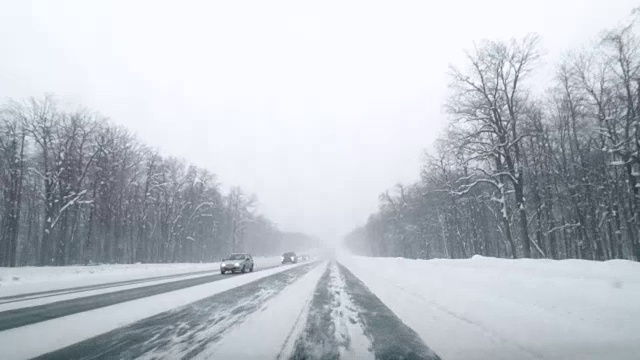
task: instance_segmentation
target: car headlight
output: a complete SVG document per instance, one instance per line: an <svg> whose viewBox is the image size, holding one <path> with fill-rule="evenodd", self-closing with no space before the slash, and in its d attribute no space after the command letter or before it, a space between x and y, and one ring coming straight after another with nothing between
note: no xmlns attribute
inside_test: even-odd
<svg viewBox="0 0 640 360"><path fill-rule="evenodd" d="M294 261L294 257L291 257L291 260Z"/></svg>
<svg viewBox="0 0 640 360"><path fill-rule="evenodd" d="M239 263L235 263L234 266L238 267L241 265Z"/></svg>
<svg viewBox="0 0 640 360"><path fill-rule="evenodd" d="M284 257L281 257L281 261L284 261Z"/></svg>
<svg viewBox="0 0 640 360"><path fill-rule="evenodd" d="M224 267L226 264L224 263L220 263L220 267Z"/></svg>

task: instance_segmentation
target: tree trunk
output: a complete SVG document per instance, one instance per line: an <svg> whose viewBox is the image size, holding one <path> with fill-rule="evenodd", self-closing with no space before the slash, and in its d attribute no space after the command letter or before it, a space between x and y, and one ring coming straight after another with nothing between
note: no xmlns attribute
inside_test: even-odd
<svg viewBox="0 0 640 360"><path fill-rule="evenodd" d="M525 207L524 196L523 191L522 176L520 176L516 184L514 184L514 189L516 201L516 205L518 209L519 217L519 224L520 236L523 242L523 256L526 258L531 258L531 242L528 231L528 226L527 215Z"/></svg>

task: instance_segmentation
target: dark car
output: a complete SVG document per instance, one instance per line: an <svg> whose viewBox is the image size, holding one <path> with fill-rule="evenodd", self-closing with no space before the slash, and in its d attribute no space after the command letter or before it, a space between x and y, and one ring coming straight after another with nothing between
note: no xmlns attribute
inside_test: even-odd
<svg viewBox="0 0 640 360"><path fill-rule="evenodd" d="M292 263L293 264L298 262L298 258L295 252L287 252L283 254L281 258L282 264L288 263Z"/></svg>
<svg viewBox="0 0 640 360"><path fill-rule="evenodd" d="M221 274L225 274L227 272L232 272L230 273L239 272L244 273L248 272L252 272L254 268L254 262L252 257L250 254L242 253L235 253L230 255L226 258L220 263L220 270Z"/></svg>

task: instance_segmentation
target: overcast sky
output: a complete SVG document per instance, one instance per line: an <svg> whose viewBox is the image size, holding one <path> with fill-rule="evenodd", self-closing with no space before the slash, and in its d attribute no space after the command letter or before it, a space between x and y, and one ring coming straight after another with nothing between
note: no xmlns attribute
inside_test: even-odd
<svg viewBox="0 0 640 360"><path fill-rule="evenodd" d="M234 183L259 196L262 211L284 230L306 231L331 241L363 222L377 207L378 194L397 183L417 180L422 151L433 143L446 120L441 108L447 93L447 66L461 62L462 52L476 40L520 37L532 31L541 35L545 66L537 77L544 81L565 50L582 46L596 37L599 32L626 18L637 2L629 0L478 1L286 1L50 1L0 0L0 97L17 99L52 93L67 102L89 106L136 133L146 143L159 149L163 154L177 156L215 172L226 187Z"/></svg>

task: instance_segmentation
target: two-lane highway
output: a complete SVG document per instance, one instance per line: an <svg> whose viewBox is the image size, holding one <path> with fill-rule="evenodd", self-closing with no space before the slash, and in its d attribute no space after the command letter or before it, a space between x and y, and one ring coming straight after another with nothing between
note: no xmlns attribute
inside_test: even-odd
<svg viewBox="0 0 640 360"><path fill-rule="evenodd" d="M123 282L102 287L98 286L69 289L55 293L39 294L43 296L49 296L66 295L70 293L77 293L78 297L40 305L24 307L0 312L0 331L36 323L94 309L177 290L217 281L234 276L217 274L208 275L151 285L131 288L87 296L82 296L80 292L89 292L94 290L114 287L125 286L148 281ZM18 298L11 299L3 298L8 301L33 300L32 296L22 299ZM255 272L275 267L271 266L255 270ZM163 277L166 279L171 277Z"/></svg>
<svg viewBox="0 0 640 360"><path fill-rule="evenodd" d="M78 293L93 290L98 290L137 284L149 282L159 281L184 277L189 277L197 275L202 275L219 273L219 270L203 270L205 271L200 271L176 274L150 277L139 279L104 283L64 288L44 291L32 292L0 297L0 305L30 300L40 299L62 295Z"/></svg>

